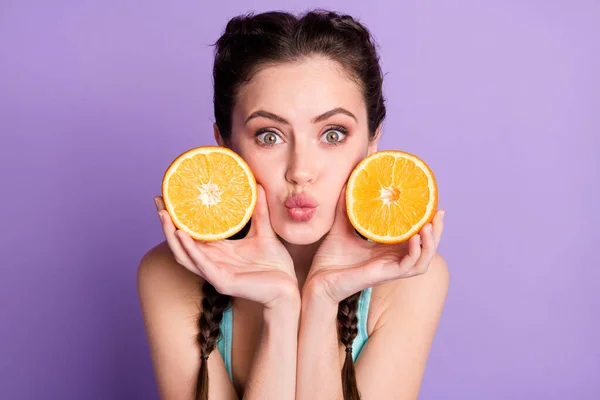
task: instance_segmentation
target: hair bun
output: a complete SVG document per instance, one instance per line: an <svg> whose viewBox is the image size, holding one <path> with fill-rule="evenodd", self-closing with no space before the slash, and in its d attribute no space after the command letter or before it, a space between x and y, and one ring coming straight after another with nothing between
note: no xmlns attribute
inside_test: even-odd
<svg viewBox="0 0 600 400"><path fill-rule="evenodd" d="M227 53L231 51L243 51L246 46L244 39L248 36L253 34L253 28L256 32L256 25L253 21L254 15L250 14L236 16L230 19L225 28L224 32L215 44L216 46L217 53Z"/></svg>
<svg viewBox="0 0 600 400"><path fill-rule="evenodd" d="M230 35L243 35L249 33L250 27L252 20L252 14L243 15L237 16L231 19L227 24L225 30L225 34Z"/></svg>

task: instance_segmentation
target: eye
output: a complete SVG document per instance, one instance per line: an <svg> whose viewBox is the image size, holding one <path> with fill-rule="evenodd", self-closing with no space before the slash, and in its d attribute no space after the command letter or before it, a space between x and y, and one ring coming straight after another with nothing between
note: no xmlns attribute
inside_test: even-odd
<svg viewBox="0 0 600 400"><path fill-rule="evenodd" d="M271 131L259 131L256 135L257 140L258 140L261 145L272 146L276 144L282 143L282 141L280 137L275 133ZM277 141L279 138L279 142Z"/></svg>
<svg viewBox="0 0 600 400"><path fill-rule="evenodd" d="M340 143L344 141L346 136L347 132L344 128L340 127L337 127L333 129L329 129L327 132L326 131L322 137L324 138L326 143L335 145Z"/></svg>

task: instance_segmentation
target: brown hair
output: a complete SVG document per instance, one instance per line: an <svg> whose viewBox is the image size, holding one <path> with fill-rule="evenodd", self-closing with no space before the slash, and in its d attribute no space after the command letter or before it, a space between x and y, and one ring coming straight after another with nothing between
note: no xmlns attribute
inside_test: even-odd
<svg viewBox="0 0 600 400"><path fill-rule="evenodd" d="M231 137L232 115L239 89L263 66L300 61L314 55L324 56L339 63L362 91L367 110L369 138L373 139L386 114L382 89L383 77L375 44L368 29L351 16L324 10L316 9L297 17L287 12L268 12L255 15L251 13L233 18L229 21L222 36L217 40L213 72L215 121L223 140L227 143ZM205 282L202 289L204 296L200 318L198 340L202 357L196 392L196 400L208 400L208 375L206 359L214 349L220 333L219 325L225 311L231 304L232 299L217 292L209 282ZM344 400L358 400L360 396L357 387L352 356L352 344L357 334L359 292L340 302L337 316L338 334L346 349L346 356L342 372ZM242 232L231 239L243 237L246 232Z"/></svg>

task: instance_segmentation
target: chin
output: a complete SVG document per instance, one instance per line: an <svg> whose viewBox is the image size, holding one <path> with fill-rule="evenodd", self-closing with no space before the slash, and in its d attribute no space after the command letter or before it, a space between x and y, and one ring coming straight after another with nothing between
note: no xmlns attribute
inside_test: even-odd
<svg viewBox="0 0 600 400"><path fill-rule="evenodd" d="M285 222L279 225L274 231L281 239L290 244L297 245L309 245L318 242L328 231L322 226L316 226L318 224Z"/></svg>

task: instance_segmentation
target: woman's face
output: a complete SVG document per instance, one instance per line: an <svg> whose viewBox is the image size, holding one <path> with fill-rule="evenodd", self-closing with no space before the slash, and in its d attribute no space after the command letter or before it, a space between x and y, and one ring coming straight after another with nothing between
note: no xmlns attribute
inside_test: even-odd
<svg viewBox="0 0 600 400"><path fill-rule="evenodd" d="M304 62L273 66L262 69L241 90L233 113L231 147L249 164L257 180L265 189L273 230L286 242L294 244L311 244L322 238L331 228L334 218L336 204L342 189L354 167L366 156L376 150L377 141L369 141L366 107L360 91L356 84L342 73L338 63L322 58L312 58Z"/></svg>

